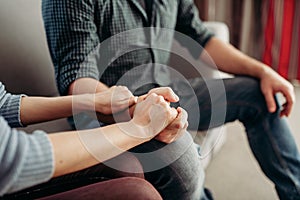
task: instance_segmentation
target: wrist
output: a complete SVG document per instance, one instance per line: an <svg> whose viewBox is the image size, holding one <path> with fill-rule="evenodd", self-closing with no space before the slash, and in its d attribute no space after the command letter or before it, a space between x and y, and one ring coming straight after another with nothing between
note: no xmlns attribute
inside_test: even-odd
<svg viewBox="0 0 300 200"><path fill-rule="evenodd" d="M258 76L256 76L260 79L262 79L267 76L271 76L269 75L272 74L274 72L272 68L264 64L263 65L262 63L261 68L258 73Z"/></svg>
<svg viewBox="0 0 300 200"><path fill-rule="evenodd" d="M138 140L142 142L145 142L149 141L155 137L155 135L151 133L151 132L147 126L142 126L137 124L132 121L134 120L130 120L130 121L122 123L117 124L118 128L126 135L134 139Z"/></svg>
<svg viewBox="0 0 300 200"><path fill-rule="evenodd" d="M253 71L253 76L261 80L262 79L266 76L268 76L272 70L271 67L270 68L267 64L266 66L265 64L255 60L256 64ZM253 67L251 68L253 69Z"/></svg>
<svg viewBox="0 0 300 200"><path fill-rule="evenodd" d="M81 112L82 111L90 111L95 110L94 98L94 94L83 94L81 95L74 95L73 98L73 109L74 109Z"/></svg>

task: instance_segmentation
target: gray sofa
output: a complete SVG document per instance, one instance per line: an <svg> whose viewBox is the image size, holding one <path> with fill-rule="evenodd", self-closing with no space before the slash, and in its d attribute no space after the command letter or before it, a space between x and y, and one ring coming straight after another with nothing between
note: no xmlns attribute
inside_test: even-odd
<svg viewBox="0 0 300 200"><path fill-rule="evenodd" d="M54 73L47 45L41 14L41 2L36 0L28 0L24 1L20 0L12 0L8 1L0 1L0 79L6 86L7 90L13 93L24 93L28 95L45 96L54 96L58 95L54 78ZM49 122L27 127L25 130L29 132L35 129L41 129L49 132L53 132L71 129L65 119Z"/></svg>
<svg viewBox="0 0 300 200"><path fill-rule="evenodd" d="M41 2L36 0L11 0L7 1L0 1L0 76L0 80L6 85L6 89L12 93L24 93L29 95L46 96L54 96L58 95L55 83L53 68L48 50L41 14ZM49 132L53 132L71 129L65 119L39 124L28 127L24 129L29 132L36 129L40 129ZM207 25L217 36L225 41L229 39L227 26L221 23L213 22L208 22ZM219 128L210 132L206 139L207 148L210 148L215 142L220 130L225 134L225 128L221 129ZM212 157L220 148L225 141L225 137L222 138L212 153L207 158L202 161L206 167ZM199 133L195 140L198 142L202 140L205 133ZM208 71L211 77L215 76L215 71ZM186 56L191 56L186 52Z"/></svg>

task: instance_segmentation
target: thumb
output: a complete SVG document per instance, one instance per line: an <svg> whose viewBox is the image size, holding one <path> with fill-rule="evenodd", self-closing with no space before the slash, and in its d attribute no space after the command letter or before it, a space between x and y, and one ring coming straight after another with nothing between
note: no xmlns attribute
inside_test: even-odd
<svg viewBox="0 0 300 200"><path fill-rule="evenodd" d="M274 113L276 110L276 105L273 93L271 92L273 91L267 91L269 92L265 92L264 94L268 109L268 110L270 113Z"/></svg>
<svg viewBox="0 0 300 200"><path fill-rule="evenodd" d="M165 97L163 98L169 102L178 102L179 100L179 98L170 87L159 87L161 88L157 88L151 89L148 93L148 95L155 93L156 94Z"/></svg>

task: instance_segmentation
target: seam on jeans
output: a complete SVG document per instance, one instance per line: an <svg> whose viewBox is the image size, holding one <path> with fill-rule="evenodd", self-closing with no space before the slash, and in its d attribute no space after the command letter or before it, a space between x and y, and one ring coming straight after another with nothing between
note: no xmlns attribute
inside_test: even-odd
<svg viewBox="0 0 300 200"><path fill-rule="evenodd" d="M172 172L173 170L176 174L178 178L179 177L181 182L184 187L185 191L183 192L187 193L191 188L188 188L183 180L181 176L177 171L175 168L173 168L172 164L168 166L172 169ZM188 149L191 148L193 148L194 144L193 146L194 143L192 142L189 148L188 147L187 150L183 153L185 154ZM197 160L200 164L199 163L199 167L201 167L201 162L198 158ZM179 158L173 162L174 163L178 160L179 160L181 156ZM204 174L205 176L205 173Z"/></svg>
<svg viewBox="0 0 300 200"><path fill-rule="evenodd" d="M272 147L273 147L272 149L274 152L281 166L286 173L287 175L294 185L295 188L297 192L300 196L300 189L297 185L295 180L294 179L290 169L289 168L287 164L282 157L280 153L279 148L275 142L273 140L271 135L270 134L270 129L266 123L265 121L263 124L263 126L264 128ZM262 111L261 107L260 107L239 101L233 101L227 104L228 105L234 105L234 103L238 103L240 105L246 105L249 107L257 109L257 110L259 113L261 115L263 111Z"/></svg>
<svg viewBox="0 0 300 200"><path fill-rule="evenodd" d="M281 157L281 155L278 147L273 140L272 137L269 132L269 128L267 126L265 121L263 124L263 126L264 128L269 140L273 150L279 163L282 168L286 173L288 177L292 182L298 194L300 195L300 189L297 185L295 179L294 179L290 169L289 168L286 162ZM227 102L226 106L236 106L234 105L246 106L252 108L257 109L258 113L258 115L261 115L263 111L261 107L248 103L246 103L242 101L230 101L232 102ZM207 105L202 106L203 109L211 108L211 104L207 104ZM214 107L217 107L222 106L220 105L216 106ZM252 122L255 120L254 118ZM225 106L224 104L223 106ZM250 121L249 123L251 123Z"/></svg>
<svg viewBox="0 0 300 200"><path fill-rule="evenodd" d="M292 174L290 169L284 159L282 159L279 148L275 142L274 142L270 133L268 130L270 130L270 129L266 123L265 121L263 124L263 126L264 128L270 141L273 150L281 166L286 173L289 178L294 185L295 188L298 194L300 195L300 189L297 185L295 180Z"/></svg>
<svg viewBox="0 0 300 200"><path fill-rule="evenodd" d="M253 105L253 104L242 102L244 101L230 101L232 102L227 102L225 106L225 104L219 104L214 106L215 108L222 107L226 107L225 119L226 119L227 109L228 106L243 106L256 109L258 112L258 114L260 114L264 111L261 108L261 107ZM201 109L200 108L200 112L201 114L201 110L202 110L202 111L206 109L206 110L209 109L211 110L211 104L207 104L203 106L200 106L203 108ZM251 123L257 119L252 118L254 119L248 123ZM226 120L225 120L223 124L227 123L226 122ZM237 118L236 120L240 120L239 121L241 120ZM214 128L212 127L207 127L210 128ZM200 125L199 126L200 128Z"/></svg>
<svg viewBox="0 0 300 200"><path fill-rule="evenodd" d="M242 102L244 101L233 101L229 102L227 101L226 105L237 105L246 106L257 109L257 111L258 109L261 113L262 111L261 107L253 105L253 104ZM204 108L202 109L208 109L212 107L211 105L213 104L204 104L203 106L199 106ZM215 106L217 107L221 106L221 104L217 104L219 105ZM225 104L222 104L223 105L225 106Z"/></svg>

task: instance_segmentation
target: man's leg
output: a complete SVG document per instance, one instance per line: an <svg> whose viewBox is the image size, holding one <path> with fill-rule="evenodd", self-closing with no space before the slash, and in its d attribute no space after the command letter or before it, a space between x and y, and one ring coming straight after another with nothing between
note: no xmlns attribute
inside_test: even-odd
<svg viewBox="0 0 300 200"><path fill-rule="evenodd" d="M204 177L204 172L200 161L198 152L190 134L186 133L179 139L177 141L167 145L161 142L154 140L152 140L137 147L132 150L136 153L135 156L139 159L143 166L145 173L145 177L159 192L164 199L176 199L185 200L207 199L202 191L203 191Z"/></svg>
<svg viewBox="0 0 300 200"><path fill-rule="evenodd" d="M191 135L187 133L175 142L167 145L154 139L149 142L143 144L136 147L131 150L141 163L143 167L143 171L145 172L145 177L159 192L163 199L197 200L209 200L203 188L204 180L204 171L200 161L196 145L193 141ZM82 129L95 128L100 126L99 122L86 116L79 116L76 120L76 129ZM108 163L108 167L117 168L113 163Z"/></svg>
<svg viewBox="0 0 300 200"><path fill-rule="evenodd" d="M260 89L260 84L258 80L248 77L237 77L232 79L203 81L199 79L194 79L191 83L197 95L200 109L200 122L198 128L200 130L205 130L210 127L210 128L218 126L222 123L222 117L216 117L214 121L211 121L212 111L216 112L226 110L224 123L238 120L242 122L245 126L250 146L263 171L274 183L278 194L281 199L300 199L300 155L290 130L285 119L279 117L279 108L276 113L272 114L268 112L265 100ZM182 106L190 113L189 117L198 114L192 111L196 109L189 103L189 98L183 98ZM216 91L212 92L213 88L219 89L222 82L224 83L225 91ZM224 113L212 113L216 116L223 116ZM216 94L211 100L210 94ZM195 124L192 120L190 123L194 125L195 129Z"/></svg>

